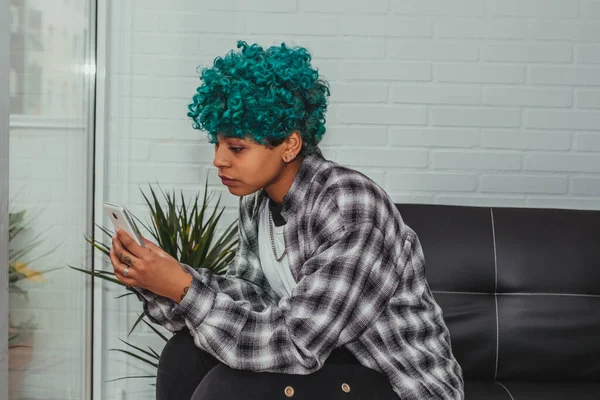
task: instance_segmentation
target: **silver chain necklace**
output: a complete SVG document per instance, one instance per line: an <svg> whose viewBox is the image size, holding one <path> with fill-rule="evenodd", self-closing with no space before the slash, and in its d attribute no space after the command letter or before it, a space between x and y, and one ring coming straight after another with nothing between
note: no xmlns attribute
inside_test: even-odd
<svg viewBox="0 0 600 400"><path fill-rule="evenodd" d="M273 253L277 261L280 262L284 257L287 253L287 249L284 249L284 251L281 256L277 256L274 237L273 228L274 222L273 222L271 210L269 210L269 229L270 237L272 248Z"/></svg>

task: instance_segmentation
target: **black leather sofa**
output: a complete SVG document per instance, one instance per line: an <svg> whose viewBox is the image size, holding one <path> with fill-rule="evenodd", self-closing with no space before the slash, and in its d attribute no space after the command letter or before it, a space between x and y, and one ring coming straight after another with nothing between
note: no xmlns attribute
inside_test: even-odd
<svg viewBox="0 0 600 400"><path fill-rule="evenodd" d="M444 317L450 331L453 351L464 371L466 400L600 400L600 212L590 211L398 204L403 220L419 235L425 256L428 281L436 299L444 311Z"/></svg>

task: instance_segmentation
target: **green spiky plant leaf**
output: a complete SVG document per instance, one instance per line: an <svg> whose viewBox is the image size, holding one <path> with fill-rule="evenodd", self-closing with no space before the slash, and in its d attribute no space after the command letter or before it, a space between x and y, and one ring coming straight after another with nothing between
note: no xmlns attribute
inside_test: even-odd
<svg viewBox="0 0 600 400"><path fill-rule="evenodd" d="M54 249L46 252L32 260L23 261L29 253L42 243L42 240L37 240L46 232L42 232L32 239L28 241L27 245L20 247L14 247L15 239L31 225L32 220L26 220L26 210L22 210L18 212L9 212L9 245L8 274L9 292L19 294L27 299L27 292L18 284L22 281L29 280L35 281L43 277L43 274L56 270L61 269L62 267L47 269L43 271L37 271L30 268L30 264L54 252Z"/></svg>
<svg viewBox="0 0 600 400"><path fill-rule="evenodd" d="M144 227L163 250L181 262L190 265L193 269L205 268L216 274L224 274L234 257L237 243L237 220L228 226L221 235L217 233L224 209L218 198L215 205L211 206L212 196L208 192L208 186L206 181L203 197L198 194L188 203L181 192L179 198L180 204L177 204L177 197L174 192L165 192L158 187L165 203L161 203L153 187L149 185L149 196L140 188L141 193L149 209L151 220L150 225L132 214L135 229L141 234L138 224ZM121 341L132 349L110 349L127 355L155 368L160 355L151 348L147 351L128 342ZM69 266L73 269L117 285L124 286L115 276L114 272L83 269ZM129 332L128 337L139 324L143 323L166 342L169 339L145 319L145 313L141 312ZM86 237L85 240L96 249L108 257L110 252L110 247L94 237ZM114 235L111 229L96 225L109 239ZM119 377L115 380L139 378L155 378L155 375ZM116 298L127 297L135 293L127 292Z"/></svg>
<svg viewBox="0 0 600 400"><path fill-rule="evenodd" d="M22 245L15 240L19 235L23 233L28 229L35 218L26 218L27 210L23 210L16 212L9 212L9 230L8 273L8 285L9 293L14 293L21 296L28 301L28 291L22 287L21 283L26 281L35 282L44 282L46 279L44 274L60 269L62 269L62 267L39 270L32 268L31 264L40 259L41 259L54 252L56 248L48 251L31 260L28 256L44 240L39 240L46 231L40 233L32 239L28 239L26 245ZM33 335L37 327L33 317L27 321L16 324L11 323L11 315L9 309L9 338L8 342L9 348L13 348L24 347L19 344Z"/></svg>

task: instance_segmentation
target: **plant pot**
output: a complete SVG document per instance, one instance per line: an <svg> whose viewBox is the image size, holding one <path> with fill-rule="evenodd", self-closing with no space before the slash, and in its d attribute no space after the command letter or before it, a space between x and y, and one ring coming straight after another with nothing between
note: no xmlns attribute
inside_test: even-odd
<svg viewBox="0 0 600 400"><path fill-rule="evenodd" d="M20 396L21 388L25 379L27 370L33 358L34 344L34 335L31 333L25 335L20 339L8 346L8 350L9 360L8 364L9 368L9 393L8 400L18 400ZM17 329L10 327L9 330L9 337L19 332Z"/></svg>

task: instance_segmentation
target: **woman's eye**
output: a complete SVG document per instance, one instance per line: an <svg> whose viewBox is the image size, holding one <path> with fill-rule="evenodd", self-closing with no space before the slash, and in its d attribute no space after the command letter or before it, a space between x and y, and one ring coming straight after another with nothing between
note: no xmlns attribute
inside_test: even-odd
<svg viewBox="0 0 600 400"><path fill-rule="evenodd" d="M243 147L229 147L232 152L237 153L241 152L243 149Z"/></svg>

